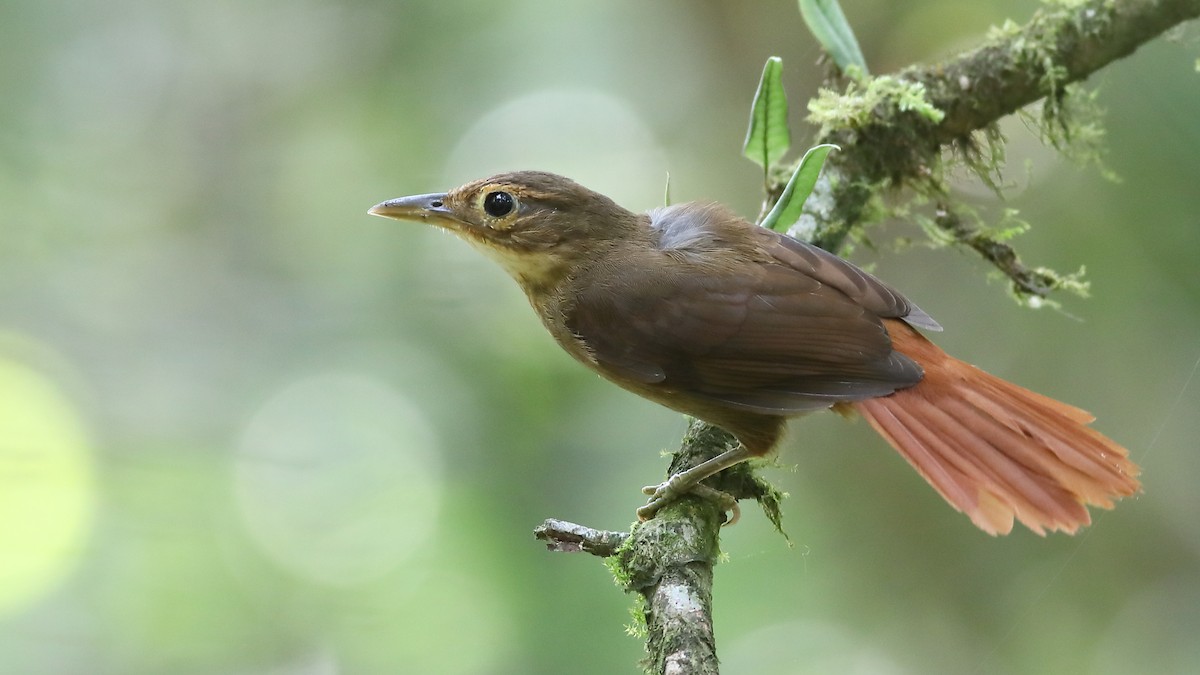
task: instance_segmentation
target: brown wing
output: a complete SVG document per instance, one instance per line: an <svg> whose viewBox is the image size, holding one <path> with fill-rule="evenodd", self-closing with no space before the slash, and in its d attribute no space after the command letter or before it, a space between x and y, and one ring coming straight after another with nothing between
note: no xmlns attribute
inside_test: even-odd
<svg viewBox="0 0 1200 675"><path fill-rule="evenodd" d="M764 241L764 247L781 263L839 290L850 299L881 318L899 318L913 326L939 332L943 328L930 316L898 292L875 277L835 255L816 247L762 228L757 228L757 236Z"/></svg>
<svg viewBox="0 0 1200 675"><path fill-rule="evenodd" d="M749 223L719 204L686 203L654 210L649 215L649 226L660 236L660 247L664 250L689 251L711 251L732 246L757 251L759 259L773 261L839 291L847 298L881 318L898 318L915 327L941 332L942 327L926 313L898 292L872 275L831 253L793 238Z"/></svg>
<svg viewBox="0 0 1200 675"><path fill-rule="evenodd" d="M583 290L567 317L570 330L586 344L600 369L666 391L679 391L744 410L777 416L824 408L836 402L882 396L920 381L923 372L913 361L895 351L877 313L813 274L781 262L745 263L734 273L689 267L685 259L664 255L662 265L639 265L635 274L623 269Z"/></svg>

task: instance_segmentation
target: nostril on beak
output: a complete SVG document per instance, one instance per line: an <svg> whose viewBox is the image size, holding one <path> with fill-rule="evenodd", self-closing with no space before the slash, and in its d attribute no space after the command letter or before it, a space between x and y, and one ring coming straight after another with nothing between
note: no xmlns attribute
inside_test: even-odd
<svg viewBox="0 0 1200 675"><path fill-rule="evenodd" d="M435 200L430 203L431 207L435 208L439 208L443 206L443 204L442 200Z"/></svg>

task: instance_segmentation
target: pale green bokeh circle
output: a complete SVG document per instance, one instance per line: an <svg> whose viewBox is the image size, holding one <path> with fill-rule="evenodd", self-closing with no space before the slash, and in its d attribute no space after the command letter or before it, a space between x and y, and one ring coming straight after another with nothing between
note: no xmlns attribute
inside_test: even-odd
<svg viewBox="0 0 1200 675"><path fill-rule="evenodd" d="M441 467L436 436L418 409L400 392L366 375L333 371L302 378L278 390L254 415L241 436L234 480L240 512L251 536L264 552L289 571L316 583L353 586L384 576L419 549L434 532L442 492Z"/></svg>
<svg viewBox="0 0 1200 675"><path fill-rule="evenodd" d="M54 588L79 560L92 518L94 485L88 442L78 415L66 398L45 376L15 361L0 356L0 618L19 610Z"/></svg>
<svg viewBox="0 0 1200 675"><path fill-rule="evenodd" d="M632 104L620 97L599 89L566 87L539 90L512 99L486 112L463 135L446 156L444 190L454 184L504 171L536 169L560 173L602 193L617 196L624 206L638 210L662 205L668 166L667 157L652 129Z"/></svg>

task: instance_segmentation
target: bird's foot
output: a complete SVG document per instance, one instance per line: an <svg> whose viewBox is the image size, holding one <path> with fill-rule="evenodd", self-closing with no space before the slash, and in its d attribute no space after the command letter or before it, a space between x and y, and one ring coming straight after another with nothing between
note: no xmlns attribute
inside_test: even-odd
<svg viewBox="0 0 1200 675"><path fill-rule="evenodd" d="M686 494L690 494L716 503L723 512L731 512L723 525L727 526L735 524L740 518L740 508L737 501L732 495L701 484L688 484L683 474L675 474L661 484L643 487L642 492L650 497L648 503L637 510L637 515L640 521L646 521L652 519L658 511Z"/></svg>

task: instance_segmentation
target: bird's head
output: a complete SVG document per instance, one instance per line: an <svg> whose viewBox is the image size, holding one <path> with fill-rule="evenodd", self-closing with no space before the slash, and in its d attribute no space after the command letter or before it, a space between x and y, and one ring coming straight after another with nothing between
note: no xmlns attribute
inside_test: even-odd
<svg viewBox="0 0 1200 675"><path fill-rule="evenodd" d="M629 239L645 228L640 216L621 207L608 198L566 178L551 173L527 171L502 174L469 183L445 193L424 194L389 200L370 208L369 214L396 219L427 222L454 233L497 261L527 289L552 283L581 262L594 258L599 249L616 241Z"/></svg>

